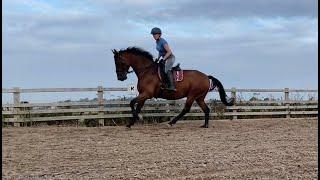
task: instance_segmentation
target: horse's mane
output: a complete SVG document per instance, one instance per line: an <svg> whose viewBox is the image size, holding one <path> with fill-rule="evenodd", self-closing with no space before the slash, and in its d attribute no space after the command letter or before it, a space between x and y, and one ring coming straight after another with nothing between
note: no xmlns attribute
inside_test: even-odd
<svg viewBox="0 0 320 180"><path fill-rule="evenodd" d="M141 48L137 47L128 47L127 49L121 50L120 49L119 53L125 53L123 52L131 53L136 55L140 55L143 56L149 60L153 62L153 58L152 54L147 51L146 51Z"/></svg>

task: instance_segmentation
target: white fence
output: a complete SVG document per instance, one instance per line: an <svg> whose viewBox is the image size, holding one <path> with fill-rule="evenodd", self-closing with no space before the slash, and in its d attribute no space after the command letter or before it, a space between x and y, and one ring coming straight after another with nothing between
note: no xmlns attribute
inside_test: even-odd
<svg viewBox="0 0 320 180"><path fill-rule="evenodd" d="M105 92L118 91L127 91L127 88L104 88L100 86L96 88L50 88L28 89L12 88L14 89L2 89L2 93L13 93L13 104L2 104L2 123L10 123L16 126L27 123L40 121L78 120L82 121L86 119L98 119L100 124L104 125L107 121L122 118L128 118L132 117L129 105L130 100L105 100L103 96ZM303 93L308 92L317 94L318 90L294 89L285 88L283 89L240 89L233 88L225 90L230 93L236 100L235 105L230 107L224 107L219 102L211 100L206 101L211 110L210 114L211 118L228 119L248 118L283 117L289 118L302 117L316 117L318 114L318 100L311 99L307 100L291 100L289 94L293 92ZM65 92L88 92L93 91L97 92L97 101L91 102L74 102L52 103L25 103L20 101L21 93ZM176 116L182 109L185 102L184 100L148 100L141 112L142 117L157 117L159 118ZM245 92L264 93L283 93L283 100L275 100L243 101L237 100L237 93L247 93ZM195 103L189 113L184 116L187 118L202 118L204 115L200 108ZM215 91L210 93L217 93Z"/></svg>

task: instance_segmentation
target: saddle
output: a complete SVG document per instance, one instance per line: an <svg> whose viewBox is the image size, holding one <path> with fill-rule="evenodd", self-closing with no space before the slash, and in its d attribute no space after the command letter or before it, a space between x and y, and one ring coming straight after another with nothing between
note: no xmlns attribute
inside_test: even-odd
<svg viewBox="0 0 320 180"><path fill-rule="evenodd" d="M176 66L172 67L171 71L173 75L174 82L178 82L183 80L183 71L180 67L180 63L179 62ZM158 75L160 79L160 81L166 84L168 83L163 80L167 79L165 77L165 61L161 59L158 63Z"/></svg>

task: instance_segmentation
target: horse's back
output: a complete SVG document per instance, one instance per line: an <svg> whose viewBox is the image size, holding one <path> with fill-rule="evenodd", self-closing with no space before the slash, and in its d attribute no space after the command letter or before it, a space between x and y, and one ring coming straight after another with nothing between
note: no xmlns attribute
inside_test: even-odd
<svg viewBox="0 0 320 180"><path fill-rule="evenodd" d="M207 75L197 70L183 70L184 78L185 79L181 82L187 84L193 88L209 88L209 79Z"/></svg>
<svg viewBox="0 0 320 180"><path fill-rule="evenodd" d="M210 84L209 83L209 79L207 75L197 70L193 70L183 69L183 80L181 81L175 81L176 91L160 90L161 89L160 84L158 87L159 89L156 94L159 94L155 97L165 98L163 99L174 100L179 99L190 96L190 95L195 96L193 95L197 94L197 96L205 96L207 93L209 89Z"/></svg>
<svg viewBox="0 0 320 180"><path fill-rule="evenodd" d="M193 94L205 95L208 91L209 87L209 79L207 75L199 71L195 70L183 70L183 80L175 83L177 91L175 92L164 91L164 98L169 99L180 99L188 96L192 93Z"/></svg>

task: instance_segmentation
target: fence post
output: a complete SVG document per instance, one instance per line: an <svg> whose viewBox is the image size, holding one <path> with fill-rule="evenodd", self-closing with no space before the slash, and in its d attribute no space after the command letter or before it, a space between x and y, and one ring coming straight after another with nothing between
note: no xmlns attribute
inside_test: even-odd
<svg viewBox="0 0 320 180"><path fill-rule="evenodd" d="M235 107L236 103L236 89L237 88L233 87L231 89L231 97L234 98L235 105L234 103L233 107ZM236 120L237 119L237 115L233 115L232 120ZM235 109L232 110L234 111L232 112L237 113L237 110Z"/></svg>
<svg viewBox="0 0 320 180"><path fill-rule="evenodd" d="M290 118L290 103L288 101L290 100L289 95L289 88L285 88L284 91L285 95L284 100L285 98L285 104L287 107L287 111L286 118Z"/></svg>
<svg viewBox="0 0 320 180"><path fill-rule="evenodd" d="M20 110L20 108L15 106L18 106L20 103L20 88L18 87L14 87L13 90L14 90L13 95L14 106L13 111L16 114L14 115L15 121L20 121L21 117L19 114L17 114ZM20 127L20 122L14 122L14 126L16 127Z"/></svg>
<svg viewBox="0 0 320 180"><path fill-rule="evenodd" d="M98 95L99 110L98 115L104 115L103 108L104 110L103 99L103 95L104 91L103 93L103 88L102 86L98 86L97 97ZM99 118L99 125L103 126L105 125L104 120L104 119Z"/></svg>

